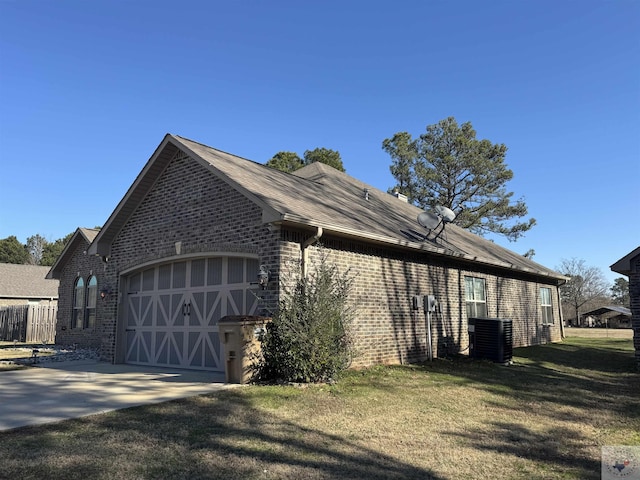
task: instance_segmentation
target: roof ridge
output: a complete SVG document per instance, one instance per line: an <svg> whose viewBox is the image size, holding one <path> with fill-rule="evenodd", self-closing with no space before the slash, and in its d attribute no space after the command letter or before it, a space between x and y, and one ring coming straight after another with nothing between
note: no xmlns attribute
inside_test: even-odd
<svg viewBox="0 0 640 480"><path fill-rule="evenodd" d="M233 157L237 159L246 161L258 166L266 168L273 172L278 172L278 174L290 176L296 176L297 179L301 179L316 184L320 183L311 179L295 175L295 172L286 172L251 159L216 148L205 144L179 135L168 134L180 140L192 143L210 151L219 153ZM297 171L307 167L306 165L300 169L296 170ZM328 164L327 167L332 168Z"/></svg>

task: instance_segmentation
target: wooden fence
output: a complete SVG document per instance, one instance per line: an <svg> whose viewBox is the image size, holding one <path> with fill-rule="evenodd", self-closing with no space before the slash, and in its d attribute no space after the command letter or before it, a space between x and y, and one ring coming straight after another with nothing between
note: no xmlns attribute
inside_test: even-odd
<svg viewBox="0 0 640 480"><path fill-rule="evenodd" d="M55 329L57 314L57 306L41 305L21 305L17 306L0 307L0 341L15 341L29 343L46 343L51 344L55 343Z"/></svg>

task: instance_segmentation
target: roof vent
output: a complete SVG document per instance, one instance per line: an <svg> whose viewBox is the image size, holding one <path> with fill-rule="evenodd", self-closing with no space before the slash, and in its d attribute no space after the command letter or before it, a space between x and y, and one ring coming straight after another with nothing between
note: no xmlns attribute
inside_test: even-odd
<svg viewBox="0 0 640 480"><path fill-rule="evenodd" d="M406 203L408 203L408 198L406 195L402 194L397 191L394 191L393 194L395 197L402 201Z"/></svg>

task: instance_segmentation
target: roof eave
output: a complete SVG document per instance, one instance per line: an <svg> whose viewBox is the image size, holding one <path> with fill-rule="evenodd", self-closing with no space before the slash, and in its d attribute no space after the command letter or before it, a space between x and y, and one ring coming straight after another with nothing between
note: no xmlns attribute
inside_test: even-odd
<svg viewBox="0 0 640 480"><path fill-rule="evenodd" d="M457 259L461 261L504 270L520 272L526 274L553 280L556 285L560 285L568 281L567 277L559 275L554 275L549 272L520 267L506 262L496 262L484 258L463 253L444 248L440 248L424 243L413 242L396 238L373 234L332 224L321 222L291 214L284 214L277 220L273 218L272 222L312 228L321 227L327 233L331 233L340 236L362 240L371 243L416 251L426 252L438 256Z"/></svg>
<svg viewBox="0 0 640 480"><path fill-rule="evenodd" d="M55 264L50 269L45 277L47 279L60 279L61 272L77 242L81 236L87 243L91 244L91 240L85 235L81 228L77 228L70 240L68 241L63 250L56 260Z"/></svg>
<svg viewBox="0 0 640 480"><path fill-rule="evenodd" d="M631 261L636 257L640 255L640 247L638 247L632 251L616 262L609 267L612 271L623 275L630 276L631 272Z"/></svg>

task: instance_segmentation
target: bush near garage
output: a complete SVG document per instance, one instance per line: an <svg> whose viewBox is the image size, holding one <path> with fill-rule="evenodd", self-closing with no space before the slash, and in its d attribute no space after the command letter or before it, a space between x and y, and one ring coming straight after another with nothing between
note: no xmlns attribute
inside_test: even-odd
<svg viewBox="0 0 640 480"><path fill-rule="evenodd" d="M350 365L353 349L350 334L350 328L353 317L353 310L349 303L349 297L352 286L352 278L349 271L341 273L335 265L329 264L325 256L323 256L313 272L304 278L300 278L290 283L281 281L281 299L272 321L268 326L262 342L262 358L257 362L256 380L275 382L322 382L331 381L339 373Z"/></svg>

